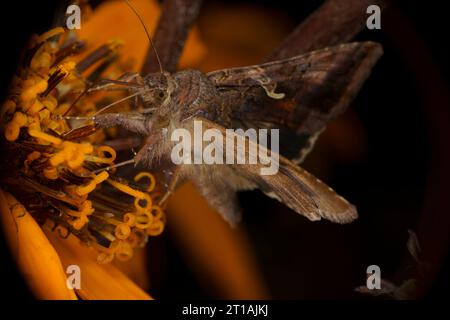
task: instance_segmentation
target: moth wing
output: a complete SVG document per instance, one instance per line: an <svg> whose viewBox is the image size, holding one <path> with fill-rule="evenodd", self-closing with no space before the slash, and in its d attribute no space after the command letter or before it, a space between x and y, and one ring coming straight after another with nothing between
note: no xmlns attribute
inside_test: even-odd
<svg viewBox="0 0 450 320"><path fill-rule="evenodd" d="M210 177L215 174L208 171L215 169L213 167L205 166L195 166L188 169L191 171L187 174L187 178L192 182L199 192L205 199L212 208L216 209L219 214L232 226L235 226L241 219L241 211L234 187L234 181L229 177L225 179L218 178L214 179L208 179L206 176ZM209 182L205 184L205 180Z"/></svg>
<svg viewBox="0 0 450 320"><path fill-rule="evenodd" d="M298 163L302 160L311 148L316 138L324 129L329 121L343 112L354 98L383 52L381 45L373 42L355 42L318 50L288 59L276 61L254 66L221 70L209 73L207 76L230 104L234 127L245 128L279 128L281 137L280 146L280 153Z"/></svg>
<svg viewBox="0 0 450 320"><path fill-rule="evenodd" d="M257 164L249 164L251 158L255 160L256 154L249 151L254 149L256 143L245 137L246 146L243 150L237 147L237 143L233 142L234 146L235 158L243 157L248 160L245 164L236 164L232 166L236 176L244 178L249 182L244 187L255 186L269 196L275 198L289 207L296 212L305 216L310 220L315 221L324 218L337 223L347 223L352 221L357 218L356 208L325 184L306 171L282 156L278 158L279 169L277 173L273 175L261 175L261 169L265 167L259 161L253 161ZM203 120L203 126L206 128L219 130L224 138L225 145L232 142L236 136L227 135L224 128L214 123L207 120ZM259 152L267 154L268 150L263 146L258 144ZM227 182L232 183L237 180L231 174ZM234 186L235 191L241 186Z"/></svg>

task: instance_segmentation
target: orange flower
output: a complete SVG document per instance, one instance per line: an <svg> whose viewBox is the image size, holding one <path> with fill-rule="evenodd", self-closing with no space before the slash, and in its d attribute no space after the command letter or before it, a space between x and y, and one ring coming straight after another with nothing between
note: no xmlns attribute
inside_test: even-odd
<svg viewBox="0 0 450 320"><path fill-rule="evenodd" d="M81 288L75 292L83 299L150 299L152 298L134 283L123 273L112 264L100 265L96 263L96 253L94 249L81 246L75 237L71 235L65 240L61 240L52 233L44 232L28 212L15 198L5 191L0 191L0 204L2 223L8 243L20 269L36 297L40 299L78 299L73 290L68 289L66 282L66 268L70 265L76 265L80 267L81 272Z"/></svg>
<svg viewBox="0 0 450 320"><path fill-rule="evenodd" d="M116 177L114 165L116 151L103 143L107 135L114 135L114 132L97 132L92 125L83 126L79 129L72 129L65 115L87 116L96 112L112 95L100 94L86 94L87 83L99 75L113 78L121 69L121 62L114 62L121 41L113 40L101 45L92 40L88 40L87 55L78 54L83 45L72 33L60 28L55 28L39 36L34 37L24 55L23 61L11 86L9 94L1 109L2 119L2 129L8 151L4 159L9 164L2 173L2 182L8 191L0 190L3 226L17 263L38 299L76 299L75 293L66 286L66 267L75 264L82 270L81 287L76 289L77 296L86 299L150 299L148 295L117 268L109 263L114 259L129 260L145 243L148 236L156 236L164 230L165 214L155 201L157 183L153 175L147 172L140 172L132 182ZM93 24L85 29L97 27Z"/></svg>
<svg viewBox="0 0 450 320"><path fill-rule="evenodd" d="M144 172L137 175L134 181L125 181L116 177L114 170L104 170L115 163L116 151L102 143L118 133L113 129L97 131L87 125L80 131L70 129L78 120L69 121L62 115L89 116L108 103L122 97L120 93L112 92L80 95L86 88L86 78L96 76L101 71L102 77L116 79L125 71L140 71L148 46L142 26L123 1L105 2L95 10L84 16L77 38L85 42L82 51L78 52L81 42L67 42L74 35L57 28L32 40L29 65L22 67L12 85L11 94L1 107L2 130L10 148L8 156L13 166L7 167L2 179L4 188L0 190L0 209L3 228L15 260L36 297L42 299L152 299L145 291L148 286L142 247L147 237L160 234L165 226L165 217L160 208L154 205L157 194L153 175ZM225 298L265 298L266 294L245 239L245 233L240 229L231 230L188 184L181 188L168 207L175 231L199 274L207 273L218 285ZM180 63L181 68L213 65L204 59L207 47L200 41L198 31L194 28L188 38ZM136 0L132 4L139 11L150 30L154 29L160 11L156 1ZM66 269L73 264L79 266L81 271L81 288L74 291L68 288ZM92 55L94 51L101 54L101 59L93 60ZM199 220L209 228L199 226ZM222 255L213 254L221 249ZM204 246L206 238L210 243Z"/></svg>

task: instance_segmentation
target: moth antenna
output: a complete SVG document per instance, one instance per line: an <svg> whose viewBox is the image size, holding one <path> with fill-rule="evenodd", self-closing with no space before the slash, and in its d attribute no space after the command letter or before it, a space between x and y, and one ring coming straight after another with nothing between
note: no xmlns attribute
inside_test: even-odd
<svg viewBox="0 0 450 320"><path fill-rule="evenodd" d="M125 0L125 1L129 7L135 14L138 18L144 29L151 46L154 52L157 59L160 70L160 73L163 73L163 69L161 61L157 52L156 48L145 24L142 18L135 8L134 8L128 0Z"/></svg>
<svg viewBox="0 0 450 320"><path fill-rule="evenodd" d="M137 92L130 95L116 101L110 104L105 106L96 112L93 116L94 117L100 113L113 106L129 99L139 95L141 94L141 92Z"/></svg>
<svg viewBox="0 0 450 320"><path fill-rule="evenodd" d="M93 121L95 119L94 116L73 116L59 115L55 115L54 118L56 120L91 120Z"/></svg>
<svg viewBox="0 0 450 320"><path fill-rule="evenodd" d="M107 167L102 168L85 173L82 174L82 176L90 176L91 174L95 174L99 173L103 171L109 171L115 168L123 166L130 164L134 164L135 163L135 159L134 158L132 159L117 163L118 164L111 165Z"/></svg>

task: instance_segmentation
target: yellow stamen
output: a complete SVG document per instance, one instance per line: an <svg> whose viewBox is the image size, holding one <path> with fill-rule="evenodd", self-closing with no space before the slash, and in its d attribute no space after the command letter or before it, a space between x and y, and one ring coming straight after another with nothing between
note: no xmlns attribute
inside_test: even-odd
<svg viewBox="0 0 450 320"><path fill-rule="evenodd" d="M129 226L125 223L120 223L122 224L118 224L115 229L115 235L118 239L123 240L124 240L130 236L131 230Z"/></svg>
<svg viewBox="0 0 450 320"><path fill-rule="evenodd" d="M5 115L12 114L13 114L16 109L16 103L12 100L8 100L2 105L1 110L1 118L3 119Z"/></svg>
<svg viewBox="0 0 450 320"><path fill-rule="evenodd" d="M5 127L5 138L9 141L13 141L17 140L18 136L19 136L21 127L23 127L27 124L28 120L27 116L24 114L20 112L16 112L13 117L13 118Z"/></svg>
<svg viewBox="0 0 450 320"><path fill-rule="evenodd" d="M45 41L50 38L59 34L61 34L65 32L64 28L60 27L56 27L46 32L39 36L38 41L40 43Z"/></svg>
<svg viewBox="0 0 450 320"><path fill-rule="evenodd" d="M71 224L72 226L75 230L79 230L83 228L86 224L88 222L88 218L85 216L80 216L80 217L74 220Z"/></svg>
<svg viewBox="0 0 450 320"><path fill-rule="evenodd" d="M97 152L101 157L107 159L111 164L116 158L116 151L112 148L109 146L99 146L101 147L97 148ZM105 152L109 154L109 157L106 157Z"/></svg>
<svg viewBox="0 0 450 320"><path fill-rule="evenodd" d="M140 229L145 229L149 228L152 224L153 220L153 216L148 212L140 212L140 213L136 215L136 219L135 226Z"/></svg>
<svg viewBox="0 0 450 320"><path fill-rule="evenodd" d="M26 125L28 121L26 120L28 119L27 116L20 112L16 112L11 122L15 123L16 124L21 127Z"/></svg>
<svg viewBox="0 0 450 320"><path fill-rule="evenodd" d="M154 205L153 207L152 205L151 212L152 214L155 219L161 219L163 215L163 213L162 208L156 205Z"/></svg>
<svg viewBox="0 0 450 320"><path fill-rule="evenodd" d="M140 191L134 189L129 186L112 179L108 179L107 182L117 189L127 194L136 198L137 199L146 199L146 194Z"/></svg>
<svg viewBox="0 0 450 320"><path fill-rule="evenodd" d="M36 98L37 95L43 92L47 89L48 84L46 80L41 80L36 83L36 84L31 86L24 90L20 96L21 102L26 103Z"/></svg>
<svg viewBox="0 0 450 320"><path fill-rule="evenodd" d="M32 129L27 132L33 137L51 143L55 145L57 145L61 144L62 140L59 138L45 133L34 129Z"/></svg>
<svg viewBox="0 0 450 320"><path fill-rule="evenodd" d="M141 198L137 198L136 196L134 203L135 206L138 211L149 211L152 206L152 200L150 196L150 195L144 193L143 196L145 197ZM141 203L143 201L145 202L145 206L142 206Z"/></svg>
<svg viewBox="0 0 450 320"><path fill-rule="evenodd" d="M102 252L97 256L97 262L100 264L107 264L114 260L114 254L110 253Z"/></svg>
<svg viewBox="0 0 450 320"><path fill-rule="evenodd" d="M83 163L85 159L85 155L91 153L93 150L93 146L85 143L81 144L74 143L69 141L64 141L62 144L62 150L60 151L50 158L50 162L52 166L57 166L64 162L72 169L78 169Z"/></svg>
<svg viewBox="0 0 450 320"><path fill-rule="evenodd" d="M135 176L134 179L135 182L139 182L143 177L147 177L150 181L150 183L146 190L146 192L152 192L156 185L156 181L153 175L148 172L141 172Z"/></svg>
<svg viewBox="0 0 450 320"><path fill-rule="evenodd" d="M59 179L58 178L58 172L56 168L52 167L48 168L44 168L43 172L45 177L48 179L53 180Z"/></svg>
<svg viewBox="0 0 450 320"><path fill-rule="evenodd" d="M57 103L58 105L57 99L50 95L49 95L43 99L42 102L46 108L50 111L52 111L57 107Z"/></svg>
<svg viewBox="0 0 450 320"><path fill-rule="evenodd" d="M28 164L39 158L41 155L41 153L37 151L34 151L32 152L28 155L26 160L26 164Z"/></svg>
<svg viewBox="0 0 450 320"><path fill-rule="evenodd" d="M39 112L39 118L42 124L43 123L44 125L48 124L48 121L46 120L50 119L50 115L51 115L49 110L48 109L44 109Z"/></svg>
<svg viewBox="0 0 450 320"><path fill-rule="evenodd" d="M162 221L158 220L151 224L147 230L147 234L151 236L155 236L159 235L163 232L164 228L164 224Z"/></svg>
<svg viewBox="0 0 450 320"><path fill-rule="evenodd" d="M44 108L44 105L38 100L40 99L36 99L25 111L30 115L34 115Z"/></svg>
<svg viewBox="0 0 450 320"><path fill-rule="evenodd" d="M52 60L52 56L47 52L42 52L42 53L34 57L31 62L31 68L34 69L46 68L47 69L51 66Z"/></svg>
<svg viewBox="0 0 450 320"><path fill-rule="evenodd" d="M130 213L126 213L123 218L124 223L125 223L131 227L135 225L136 221L136 216L134 214Z"/></svg>
<svg viewBox="0 0 450 320"><path fill-rule="evenodd" d="M98 184L99 184L106 180L109 176L108 172L104 171L93 177L95 178L85 185L79 186L75 190L78 195L82 196L87 194L94 190Z"/></svg>
<svg viewBox="0 0 450 320"><path fill-rule="evenodd" d="M14 123L8 123L5 127L5 137L7 140L12 142L13 141L17 140L20 133L20 127Z"/></svg>
<svg viewBox="0 0 450 320"><path fill-rule="evenodd" d="M131 246L126 242L121 242L121 244L117 250L115 254L118 260L123 261L130 260L133 255L133 250Z"/></svg>

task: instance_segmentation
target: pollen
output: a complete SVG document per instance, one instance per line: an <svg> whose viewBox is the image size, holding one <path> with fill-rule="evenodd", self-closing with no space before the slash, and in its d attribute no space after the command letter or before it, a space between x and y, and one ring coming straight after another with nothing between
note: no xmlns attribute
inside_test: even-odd
<svg viewBox="0 0 450 320"><path fill-rule="evenodd" d="M3 186L11 192L42 227L47 228L64 238L71 234L75 236L83 243L96 249L99 263L107 263L115 259L126 260L132 257L134 248L143 246L149 236L157 236L163 231L165 224L164 210L155 202L160 184L151 172L139 172L135 177L115 176L119 171L114 165L118 155L115 149L107 145L107 139L114 139L117 129L99 130L87 120L80 124L71 122L68 116L88 119L100 109L105 102L120 98L117 92L87 94L88 84L101 79L98 77L113 78L125 71L113 62L121 46L119 41L113 40L91 52L81 52L82 41L77 39L75 34L62 28L57 28L33 37L10 87L10 92L0 108L1 119L0 128L6 146L4 163L0 167L0 179Z"/></svg>

